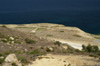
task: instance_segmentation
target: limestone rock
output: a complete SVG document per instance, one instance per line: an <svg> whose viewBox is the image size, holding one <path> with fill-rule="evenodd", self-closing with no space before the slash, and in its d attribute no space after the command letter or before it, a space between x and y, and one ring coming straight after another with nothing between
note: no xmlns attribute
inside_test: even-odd
<svg viewBox="0 0 100 66"><path fill-rule="evenodd" d="M51 47L46 47L51 51L55 50Z"/></svg>
<svg viewBox="0 0 100 66"><path fill-rule="evenodd" d="M15 54L11 54L7 56L5 60L5 62L7 62L14 63L12 62L18 63L18 62L17 58Z"/></svg>
<svg viewBox="0 0 100 66"><path fill-rule="evenodd" d="M63 48L67 50L69 48L65 45L62 45Z"/></svg>
<svg viewBox="0 0 100 66"><path fill-rule="evenodd" d="M21 62L20 64L15 54L11 54L7 56L5 60L5 61L2 66L12 66L12 63L14 63L18 66L22 66Z"/></svg>
<svg viewBox="0 0 100 66"><path fill-rule="evenodd" d="M9 39L13 41L15 39L13 37L9 37Z"/></svg>

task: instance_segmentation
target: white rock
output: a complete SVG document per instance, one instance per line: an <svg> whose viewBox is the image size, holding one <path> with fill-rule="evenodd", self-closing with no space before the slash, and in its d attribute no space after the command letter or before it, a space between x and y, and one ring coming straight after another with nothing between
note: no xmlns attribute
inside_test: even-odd
<svg viewBox="0 0 100 66"><path fill-rule="evenodd" d="M11 54L7 56L5 60L5 64L4 62L3 66L13 66L10 64L15 63L16 63L17 66L22 66L21 62L20 64L15 54Z"/></svg>
<svg viewBox="0 0 100 66"><path fill-rule="evenodd" d="M13 37L9 37L10 40L14 40L14 38Z"/></svg>
<svg viewBox="0 0 100 66"><path fill-rule="evenodd" d="M1 55L0 59L4 59L3 55L2 57Z"/></svg>
<svg viewBox="0 0 100 66"><path fill-rule="evenodd" d="M30 31L33 33L37 32L33 30L34 31Z"/></svg>
<svg viewBox="0 0 100 66"><path fill-rule="evenodd" d="M17 63L18 63L18 62L17 58L15 54L11 54L7 56L5 60L5 62L14 63L12 62Z"/></svg>
<svg viewBox="0 0 100 66"><path fill-rule="evenodd" d="M55 50L51 47L46 47L51 51Z"/></svg>

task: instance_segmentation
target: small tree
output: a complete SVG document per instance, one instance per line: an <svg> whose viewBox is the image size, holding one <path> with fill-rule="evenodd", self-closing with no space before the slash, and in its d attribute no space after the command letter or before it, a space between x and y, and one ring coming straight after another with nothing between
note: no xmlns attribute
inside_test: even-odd
<svg viewBox="0 0 100 66"><path fill-rule="evenodd" d="M93 47L93 51L96 52L100 51L99 50L98 46L94 45Z"/></svg>
<svg viewBox="0 0 100 66"><path fill-rule="evenodd" d="M82 50L85 51L86 51L86 46L84 45L82 45Z"/></svg>
<svg viewBox="0 0 100 66"><path fill-rule="evenodd" d="M93 52L93 49L91 45L89 44L86 48L88 52Z"/></svg>

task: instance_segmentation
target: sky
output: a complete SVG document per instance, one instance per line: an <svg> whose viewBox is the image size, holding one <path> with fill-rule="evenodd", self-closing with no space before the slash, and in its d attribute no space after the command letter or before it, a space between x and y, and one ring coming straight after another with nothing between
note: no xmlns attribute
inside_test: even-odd
<svg viewBox="0 0 100 66"><path fill-rule="evenodd" d="M54 10L59 9L57 10L64 9L68 9L79 8L83 8L81 9L88 8L86 9L91 8L95 9L95 8L99 9L100 7L100 0L0 0L0 11L25 11L40 10Z"/></svg>

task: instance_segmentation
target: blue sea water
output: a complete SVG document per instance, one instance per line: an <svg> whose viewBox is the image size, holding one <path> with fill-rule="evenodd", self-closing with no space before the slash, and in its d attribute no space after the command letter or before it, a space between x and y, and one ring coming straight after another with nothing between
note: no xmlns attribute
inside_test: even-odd
<svg viewBox="0 0 100 66"><path fill-rule="evenodd" d="M41 10L36 11L32 11L20 12L0 12L0 24L20 24L35 23L51 23L62 24L68 26L74 26L79 28L85 31L86 32L94 34L100 34L100 9L96 9L92 10L90 8L90 10L88 9L84 10L86 9L80 10L81 9L77 10L79 9L75 10L43 10L39 11Z"/></svg>

